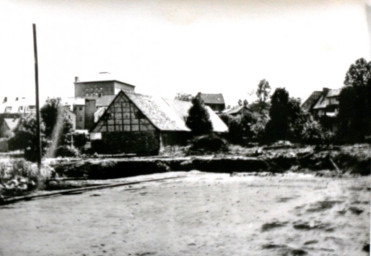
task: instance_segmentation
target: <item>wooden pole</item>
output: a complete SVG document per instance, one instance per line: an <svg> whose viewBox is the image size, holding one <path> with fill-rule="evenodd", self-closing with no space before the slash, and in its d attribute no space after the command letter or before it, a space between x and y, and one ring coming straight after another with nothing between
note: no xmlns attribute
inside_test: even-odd
<svg viewBox="0 0 371 256"><path fill-rule="evenodd" d="M41 165L42 151L41 153L42 148L41 144L40 123L39 99L39 91L38 70L38 64L37 45L36 30L36 26L37 25L33 24L33 34L34 52L34 56L35 64L34 62L35 68L35 84L36 104L36 119L37 125L36 129L37 129L36 133L37 139L37 162L39 173L40 171Z"/></svg>

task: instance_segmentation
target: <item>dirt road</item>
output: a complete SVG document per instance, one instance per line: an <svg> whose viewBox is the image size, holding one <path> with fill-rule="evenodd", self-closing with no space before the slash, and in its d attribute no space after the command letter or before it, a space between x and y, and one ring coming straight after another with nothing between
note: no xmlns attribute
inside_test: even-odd
<svg viewBox="0 0 371 256"><path fill-rule="evenodd" d="M140 184L129 187L120 187L89 192L76 195L68 195L18 203L0 208L0 255L176 255L368 255L362 248L369 243L370 215L370 177L352 178L320 178L302 174L290 174L270 176L232 176L225 174L210 174L192 172L182 179ZM157 174L150 177L157 178L170 174Z"/></svg>

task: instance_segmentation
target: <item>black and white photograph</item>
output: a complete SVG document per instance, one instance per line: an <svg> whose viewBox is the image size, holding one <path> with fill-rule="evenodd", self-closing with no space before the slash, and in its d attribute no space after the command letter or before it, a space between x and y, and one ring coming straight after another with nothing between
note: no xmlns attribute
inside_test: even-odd
<svg viewBox="0 0 371 256"><path fill-rule="evenodd" d="M314 256L370 256L371 165L371 0L23 0L0 0L0 256L176 256L181 255Z"/></svg>

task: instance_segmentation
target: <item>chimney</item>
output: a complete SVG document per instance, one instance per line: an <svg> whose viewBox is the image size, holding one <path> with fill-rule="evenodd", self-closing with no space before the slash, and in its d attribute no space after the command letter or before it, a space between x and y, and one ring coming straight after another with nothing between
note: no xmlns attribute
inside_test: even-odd
<svg viewBox="0 0 371 256"><path fill-rule="evenodd" d="M79 82L79 77L77 76L75 76L75 83L78 82Z"/></svg>
<svg viewBox="0 0 371 256"><path fill-rule="evenodd" d="M324 95L328 95L327 94L330 89L325 87L324 86L322 91Z"/></svg>

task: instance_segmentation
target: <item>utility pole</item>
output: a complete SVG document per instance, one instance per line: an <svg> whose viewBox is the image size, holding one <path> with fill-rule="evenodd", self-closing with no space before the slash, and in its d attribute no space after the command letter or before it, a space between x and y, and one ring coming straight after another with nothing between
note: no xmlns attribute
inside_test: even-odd
<svg viewBox="0 0 371 256"><path fill-rule="evenodd" d="M37 25L33 24L33 41L34 45L35 75L35 84L36 104L36 112L37 132L36 130L37 136L37 163L39 172L40 174L41 168L42 148L41 142L40 125L40 121L39 100L39 91L38 70L38 64L37 45L36 30L36 26Z"/></svg>

